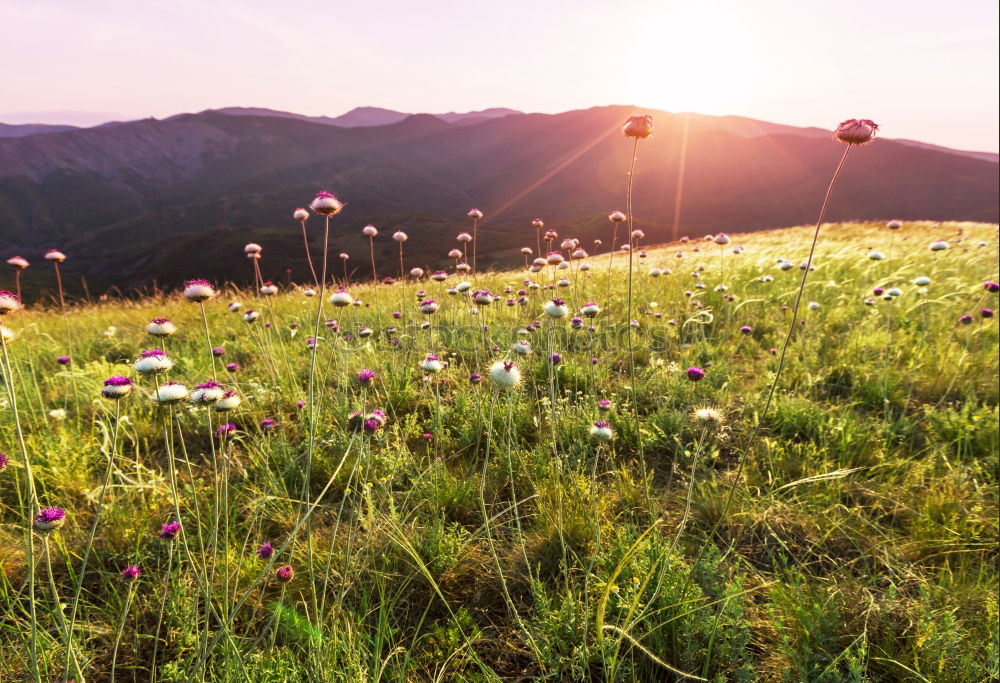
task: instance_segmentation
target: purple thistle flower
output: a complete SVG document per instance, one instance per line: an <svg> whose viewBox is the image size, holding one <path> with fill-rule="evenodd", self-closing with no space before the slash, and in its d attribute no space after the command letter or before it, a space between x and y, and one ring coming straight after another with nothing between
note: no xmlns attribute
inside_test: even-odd
<svg viewBox="0 0 1000 683"><path fill-rule="evenodd" d="M698 367L692 366L686 371L686 375L689 380L696 382L702 380L705 376L705 371Z"/></svg>
<svg viewBox="0 0 1000 683"><path fill-rule="evenodd" d="M562 360L562 356L556 352L554 352L549 355L548 360L551 365L556 365L560 364Z"/></svg>
<svg viewBox="0 0 1000 683"><path fill-rule="evenodd" d="M605 399L600 399L597 403L598 410L605 412L610 410L612 406L612 401Z"/></svg>
<svg viewBox="0 0 1000 683"><path fill-rule="evenodd" d="M220 347L216 347L212 349L212 355L215 357L220 357L224 355L226 351L222 348Z"/></svg>
<svg viewBox="0 0 1000 683"><path fill-rule="evenodd" d="M149 350L145 350L139 353L139 358L162 357L166 355L164 351L160 349L153 349Z"/></svg>
<svg viewBox="0 0 1000 683"><path fill-rule="evenodd" d="M219 436L226 436L234 433L237 429L235 424L230 423L220 425L217 429Z"/></svg>
<svg viewBox="0 0 1000 683"><path fill-rule="evenodd" d="M7 467L10 461L9 457L4 453L0 451L0 472Z"/></svg>
<svg viewBox="0 0 1000 683"><path fill-rule="evenodd" d="M370 385L372 381L376 378L376 374L373 370L369 369L363 369L358 371L357 378L358 383L364 386Z"/></svg>
<svg viewBox="0 0 1000 683"><path fill-rule="evenodd" d="M264 543L260 545L256 551L257 556L263 560L267 560L271 558L274 553L274 548L270 543L265 541Z"/></svg>
<svg viewBox="0 0 1000 683"><path fill-rule="evenodd" d="M127 581L134 581L140 578L143 573L138 565L133 564L127 566L121 571L120 576L123 579Z"/></svg>
<svg viewBox="0 0 1000 683"><path fill-rule="evenodd" d="M753 331L751 327L749 326L743 326L740 328L740 332L744 335L750 335Z"/></svg>
<svg viewBox="0 0 1000 683"><path fill-rule="evenodd" d="M469 377L470 383L475 384L479 384L482 380L482 376L477 373L472 373Z"/></svg>
<svg viewBox="0 0 1000 683"><path fill-rule="evenodd" d="M239 371L242 367L237 363L233 362L226 365L225 368L229 373L235 373Z"/></svg>
<svg viewBox="0 0 1000 683"><path fill-rule="evenodd" d="M983 283L983 288L992 293L1000 292L1000 283L993 281L987 281Z"/></svg>
<svg viewBox="0 0 1000 683"><path fill-rule="evenodd" d="M365 430L371 433L375 432L382 426L381 422L375 419L369 419L364 420L363 426Z"/></svg>
<svg viewBox="0 0 1000 683"><path fill-rule="evenodd" d="M423 433L422 436L423 439L428 442L432 440L433 437L431 433Z"/></svg>
<svg viewBox="0 0 1000 683"><path fill-rule="evenodd" d="M980 313L983 318L990 318L994 317L994 311L989 308L983 308Z"/></svg>
<svg viewBox="0 0 1000 683"><path fill-rule="evenodd" d="M276 578L283 583L287 583L293 580L294 576L294 568L290 565L284 565L276 570Z"/></svg>
<svg viewBox="0 0 1000 683"><path fill-rule="evenodd" d="M163 524L159 536L162 539L167 540L171 540L175 539L179 532L181 527L180 523L177 521L173 521L168 523Z"/></svg>
<svg viewBox="0 0 1000 683"><path fill-rule="evenodd" d="M873 290L873 294L876 296L880 296L884 294L884 288L880 287L875 287Z"/></svg>
<svg viewBox="0 0 1000 683"><path fill-rule="evenodd" d="M33 520L33 526L35 530L42 532L47 532L60 527L64 524L66 514L64 509L56 507L44 508L34 515Z"/></svg>
<svg viewBox="0 0 1000 683"><path fill-rule="evenodd" d="M68 356L64 355L63 356L59 356L57 359L58 364L63 365L69 365L72 359Z"/></svg>
<svg viewBox="0 0 1000 683"><path fill-rule="evenodd" d="M206 286L213 287L212 283L204 279L193 279L185 281L185 287L196 286Z"/></svg>
<svg viewBox="0 0 1000 683"><path fill-rule="evenodd" d="M260 426L261 430L266 432L270 432L275 428L277 424L276 420L270 418L266 418L260 422Z"/></svg>

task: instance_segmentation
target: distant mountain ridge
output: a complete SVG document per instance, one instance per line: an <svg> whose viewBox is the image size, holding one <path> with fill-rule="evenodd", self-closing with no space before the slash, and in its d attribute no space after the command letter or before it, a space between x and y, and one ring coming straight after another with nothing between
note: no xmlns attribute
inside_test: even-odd
<svg viewBox="0 0 1000 683"><path fill-rule="evenodd" d="M306 269L289 214L323 188L334 192L348 204L334 222L333 248L360 255L368 250L359 228L369 222L388 232L400 228L409 233L407 262L432 267L443 265L455 233L467 227L466 211L475 205L486 212L479 252L480 263L510 264L520 259L519 247L536 243L530 219L540 217L564 235L609 242L607 212L622 207L631 148L618 129L635 106L609 106L552 114L522 114L501 110L452 115L409 114L390 124L343 126L328 117L309 117L267 110L212 111L0 139L0 257L20 254L35 262L47 248L58 247L70 255L65 272L86 275L94 288L168 282L197 274L240 281L248 276L241 245L250 239L266 246L265 276L278 280L289 266L300 276ZM680 221L680 234L756 230L815 221L814 214L842 147L830 140L830 131L798 128L738 117L719 117L648 110L656 121L655 135L640 144L635 187L636 219L652 242L671 239L684 130L687 136ZM912 219L997 221L998 163L932 147L882 139L854 154L833 198L828 219ZM379 237L375 248L391 259L395 244ZM363 110L353 121L371 120Z"/></svg>

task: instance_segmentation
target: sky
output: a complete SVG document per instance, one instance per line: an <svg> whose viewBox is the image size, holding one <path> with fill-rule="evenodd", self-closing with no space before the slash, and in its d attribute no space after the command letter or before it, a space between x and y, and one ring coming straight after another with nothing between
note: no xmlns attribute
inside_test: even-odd
<svg viewBox="0 0 1000 683"><path fill-rule="evenodd" d="M259 106L313 115L337 115L362 104L414 112L466 111L501 106L532 112L554 112L611 104L710 114L736 114L785 124L833 128L842 118L872 118L887 137L913 139L965 149L995 152L1000 148L998 13L996 0L876 0L834 3L805 0L421 0L327 0L0 0L0 121L93 124L109 120L157 117L227 106Z"/></svg>

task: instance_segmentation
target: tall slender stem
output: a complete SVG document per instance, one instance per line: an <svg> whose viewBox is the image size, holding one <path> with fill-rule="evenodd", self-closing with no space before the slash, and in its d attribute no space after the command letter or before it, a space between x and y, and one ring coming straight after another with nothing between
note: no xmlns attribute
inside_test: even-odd
<svg viewBox="0 0 1000 683"><path fill-rule="evenodd" d="M732 480L732 484L724 506L721 512L701 548L689 572L681 591L680 600L682 602L696 566L700 561L706 549L726 517L731 507L748 455L752 449L773 399L784 365L787 349L795 330L802 297L812 262L820 231L834 186L843 168L852 145L848 145L829 183L815 228L813 238L792 312L792 317L780 352L778 364L763 408L748 442L740 454L736 473Z"/></svg>
<svg viewBox="0 0 1000 683"><path fill-rule="evenodd" d="M29 644L31 667L35 680L40 680L38 668L37 633L38 628L35 583L35 570L32 525L33 517L39 506L31 462L21 426L13 383L13 374L6 340L0 334L0 346L3 356L3 379L7 392L14 428L23 460L29 497L29 502L26 517L26 555L29 590L29 602L31 619Z"/></svg>
<svg viewBox="0 0 1000 683"><path fill-rule="evenodd" d="M629 368L631 393L637 444L647 502L650 500L650 496L642 440L638 402L638 398L636 390L634 352L631 319L633 291L632 285L634 252L632 236L633 230L632 189L637 153L638 137L634 141L632 158L628 178L626 204L628 227L628 281L626 327L629 361Z"/></svg>

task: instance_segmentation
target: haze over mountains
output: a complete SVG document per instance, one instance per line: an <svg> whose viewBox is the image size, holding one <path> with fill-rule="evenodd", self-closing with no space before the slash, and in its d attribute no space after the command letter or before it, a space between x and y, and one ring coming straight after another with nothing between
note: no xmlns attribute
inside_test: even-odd
<svg viewBox="0 0 1000 683"><path fill-rule="evenodd" d="M530 220L539 216L563 235L611 242L606 213L622 206L631 145L617 130L636 107L609 106L554 114L526 114L507 109L431 115L362 107L337 117L313 117L256 108L231 108L67 130L0 126L0 257L22 254L37 267L25 274L26 284L45 282L40 255L55 246L68 254L67 271L85 275L95 291L111 285L126 287L153 281L172 286L192 276L247 281L250 273L241 246L251 240L264 244L264 276L283 281L286 266L302 281L306 272L299 228L289 215L322 188L333 192L349 205L333 222L332 250L350 252L363 275L368 248L359 228L371 222L383 232L377 241L386 274L395 274L396 245L388 237L394 229L408 232L407 263L432 267L442 265L470 206L486 212L480 240L480 262L510 264L520 260L519 247L536 243ZM670 240L683 144L687 140L679 234L756 230L812 222L830 175L842 151L826 130L788 126L750 119L643 110L655 116L656 134L640 144L634 198L636 218L652 242ZM854 152L831 203L828 219L910 219L998 221L998 155L947 149L912 141L884 139ZM308 223L317 249L322 226L316 217Z"/></svg>

